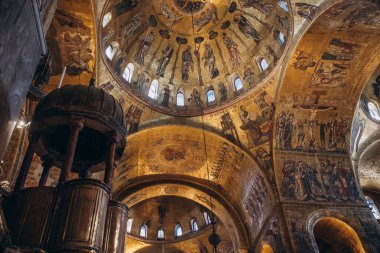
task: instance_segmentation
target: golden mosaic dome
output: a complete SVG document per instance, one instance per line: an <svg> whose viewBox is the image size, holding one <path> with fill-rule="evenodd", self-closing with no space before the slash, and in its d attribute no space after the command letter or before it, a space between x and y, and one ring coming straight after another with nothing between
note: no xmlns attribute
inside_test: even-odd
<svg viewBox="0 0 380 253"><path fill-rule="evenodd" d="M216 111L247 95L271 75L280 63L286 50L291 33L292 23L287 2L273 0L261 1L241 0L236 2L216 0L203 1L177 0L147 1L146 0L121 2L112 0L105 5L100 25L100 38L102 53L108 68L122 88L153 109L168 114L182 116L192 116Z"/></svg>

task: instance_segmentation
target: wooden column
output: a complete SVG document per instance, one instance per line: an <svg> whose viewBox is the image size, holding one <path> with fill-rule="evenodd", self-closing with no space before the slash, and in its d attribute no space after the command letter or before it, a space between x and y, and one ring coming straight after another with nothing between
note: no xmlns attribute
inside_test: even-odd
<svg viewBox="0 0 380 253"><path fill-rule="evenodd" d="M115 159L116 147L119 142L119 141L118 137L114 136L112 136L109 141L109 148L107 160L106 165L105 175L104 179L104 183L108 185L112 193L112 187L114 175L115 167Z"/></svg>
<svg viewBox="0 0 380 253"><path fill-rule="evenodd" d="M49 175L50 169L51 169L53 165L52 165L51 161L47 160L44 160L42 164L43 168L43 170L40 179L38 187L46 186L46 183Z"/></svg>
<svg viewBox="0 0 380 253"><path fill-rule="evenodd" d="M28 174L31 164L35 151L38 139L38 138L39 137L34 135L30 137L30 141L24 157L24 159L20 169L19 174L14 187L14 191L18 191L22 189L24 187Z"/></svg>
<svg viewBox="0 0 380 253"><path fill-rule="evenodd" d="M71 131L67 147L66 154L66 160L60 174L59 183L62 183L66 181L70 172L71 171L74 160L75 154L78 138L80 132L83 128L83 123L84 123L82 119L79 119L72 122L71 127Z"/></svg>

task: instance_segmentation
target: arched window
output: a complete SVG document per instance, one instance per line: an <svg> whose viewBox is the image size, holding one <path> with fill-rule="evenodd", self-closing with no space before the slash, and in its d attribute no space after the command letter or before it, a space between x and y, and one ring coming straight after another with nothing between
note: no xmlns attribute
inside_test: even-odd
<svg viewBox="0 0 380 253"><path fill-rule="evenodd" d="M240 77L238 77L234 79L234 83L233 81L235 91L237 91L237 92L243 89L243 85L242 81Z"/></svg>
<svg viewBox="0 0 380 253"><path fill-rule="evenodd" d="M160 228L157 233L157 238L160 239L164 239L165 237L165 233L163 228Z"/></svg>
<svg viewBox="0 0 380 253"><path fill-rule="evenodd" d="M287 2L286 2L282 0L278 0L278 4L284 11L289 12L289 8L288 7Z"/></svg>
<svg viewBox="0 0 380 253"><path fill-rule="evenodd" d="M134 71L134 65L132 63L128 63L123 73L123 77L126 81L131 82L133 73Z"/></svg>
<svg viewBox="0 0 380 253"><path fill-rule="evenodd" d="M159 87L158 81L154 79L151 84L149 91L148 96L153 99L157 99L158 95L158 85Z"/></svg>
<svg viewBox="0 0 380 253"><path fill-rule="evenodd" d="M147 238L148 230L147 226L145 224L141 226L140 231L140 237Z"/></svg>
<svg viewBox="0 0 380 253"><path fill-rule="evenodd" d="M175 227L174 233L175 231L175 237L179 237L183 235L183 233L181 225L177 224Z"/></svg>
<svg viewBox="0 0 380 253"><path fill-rule="evenodd" d="M127 224L127 233L131 233L132 226L133 222L133 219L129 218L131 219L128 219Z"/></svg>
<svg viewBox="0 0 380 253"><path fill-rule="evenodd" d="M195 219L191 219L191 229L194 233L195 232L199 230L198 227L197 221Z"/></svg>
<svg viewBox="0 0 380 253"><path fill-rule="evenodd" d="M372 118L376 120L380 120L380 117L379 112L376 106L373 102L368 102L368 109L370 114Z"/></svg>
<svg viewBox="0 0 380 253"><path fill-rule="evenodd" d="M276 38L279 44L284 45L285 43L285 36L282 32L278 31L277 30L276 36L277 34Z"/></svg>
<svg viewBox="0 0 380 253"><path fill-rule="evenodd" d="M366 201L368 206L375 218L376 219L380 219L380 213L377 207L372 199L373 198L371 198L367 196L365 196Z"/></svg>
<svg viewBox="0 0 380 253"><path fill-rule="evenodd" d="M103 28L106 27L111 20L112 18L112 14L113 13L109 12L105 14L103 18L102 24Z"/></svg>
<svg viewBox="0 0 380 253"><path fill-rule="evenodd" d="M207 96L207 103L211 103L215 102L216 99L214 90L213 89L209 89L206 94Z"/></svg>
<svg viewBox="0 0 380 253"><path fill-rule="evenodd" d="M264 72L269 66L269 64L267 62L264 58L260 58L259 61L259 65L262 72Z"/></svg>
<svg viewBox="0 0 380 253"><path fill-rule="evenodd" d="M181 91L180 90L177 94L176 98L176 102L177 106L185 106L185 97L183 92Z"/></svg>
<svg viewBox="0 0 380 253"><path fill-rule="evenodd" d="M203 215L205 220L205 224L207 225L211 224L211 219L208 213L207 212L203 212Z"/></svg>
<svg viewBox="0 0 380 253"><path fill-rule="evenodd" d="M108 59L112 60L116 52L118 47L118 43L117 42L113 42L106 48L105 53Z"/></svg>

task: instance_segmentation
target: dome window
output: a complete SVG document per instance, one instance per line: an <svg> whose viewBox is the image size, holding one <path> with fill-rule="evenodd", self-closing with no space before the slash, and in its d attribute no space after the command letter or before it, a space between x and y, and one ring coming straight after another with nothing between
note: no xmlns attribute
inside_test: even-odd
<svg viewBox="0 0 380 253"><path fill-rule="evenodd" d="M372 102L368 102L367 107L368 105L368 110L370 114L370 116L374 119L379 121L380 119L380 115L378 109L374 103Z"/></svg>
<svg viewBox="0 0 380 253"><path fill-rule="evenodd" d="M145 224L141 226L140 231L140 237L147 238L148 231L147 224L146 226Z"/></svg>
<svg viewBox="0 0 380 253"><path fill-rule="evenodd" d="M128 219L127 224L127 233L131 233L133 221L133 219Z"/></svg>
<svg viewBox="0 0 380 253"><path fill-rule="evenodd" d="M148 94L149 97L156 100L158 96L158 90L159 86L158 81L154 79L151 84Z"/></svg>
<svg viewBox="0 0 380 253"><path fill-rule="evenodd" d="M183 92L181 91L180 90L177 94L176 99L177 106L185 106L185 97Z"/></svg>
<svg viewBox="0 0 380 253"><path fill-rule="evenodd" d="M208 213L207 212L203 212L203 215L205 220L205 224L207 225L211 224L211 219Z"/></svg>
<svg viewBox="0 0 380 253"><path fill-rule="evenodd" d="M375 219L379 220L380 218L380 213L372 198L371 198L367 196L365 196L366 201L368 206L372 213L375 218Z"/></svg>
<svg viewBox="0 0 380 253"><path fill-rule="evenodd" d="M209 104L215 102L216 100L214 89L213 90L212 88L208 90L206 94L207 98L207 103Z"/></svg>
<svg viewBox="0 0 380 253"><path fill-rule="evenodd" d="M111 20L112 18L112 14L113 13L109 12L105 14L103 18L102 24L103 28L107 26Z"/></svg>
<svg viewBox="0 0 380 253"><path fill-rule="evenodd" d="M177 224L175 227L174 233L175 231L175 236L176 238L181 236L183 235L183 231L181 225Z"/></svg>
<svg viewBox="0 0 380 253"><path fill-rule="evenodd" d="M131 82L133 73L134 71L134 65L132 63L128 63L123 73L123 77L127 82Z"/></svg>
<svg viewBox="0 0 380 253"><path fill-rule="evenodd" d="M265 59L264 58L260 58L259 60L259 64L261 72L263 72L268 69L269 65Z"/></svg>
<svg viewBox="0 0 380 253"><path fill-rule="evenodd" d="M285 36L282 32L278 31L277 36L277 41L282 45L286 44L285 43Z"/></svg>
<svg viewBox="0 0 380 253"><path fill-rule="evenodd" d="M157 239L161 240L165 238L165 233L163 228L160 228L157 233Z"/></svg>
<svg viewBox="0 0 380 253"><path fill-rule="evenodd" d="M238 92L242 90L244 86L243 85L242 81L240 77L238 77L234 79L234 83L233 81L235 91Z"/></svg>
<svg viewBox="0 0 380 253"><path fill-rule="evenodd" d="M192 232L197 232L199 230L197 222L195 219L192 219L191 222L191 228Z"/></svg>
<svg viewBox="0 0 380 253"><path fill-rule="evenodd" d="M112 60L116 52L118 47L118 43L117 42L113 42L106 48L105 53L106 55L109 60Z"/></svg>
<svg viewBox="0 0 380 253"><path fill-rule="evenodd" d="M287 2L282 0L278 0L278 5L285 11L289 13L289 10Z"/></svg>

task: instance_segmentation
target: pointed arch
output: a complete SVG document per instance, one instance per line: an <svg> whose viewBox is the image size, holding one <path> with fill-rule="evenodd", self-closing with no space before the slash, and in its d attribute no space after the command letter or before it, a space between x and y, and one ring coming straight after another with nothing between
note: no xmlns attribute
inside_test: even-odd
<svg viewBox="0 0 380 253"><path fill-rule="evenodd" d="M109 12L105 14L102 21L102 26L103 28L107 26L112 19L112 14L113 13Z"/></svg>
<svg viewBox="0 0 380 253"><path fill-rule="evenodd" d="M160 228L157 233L157 238L158 240L162 240L165 239L165 233L164 228Z"/></svg>
<svg viewBox="0 0 380 253"><path fill-rule="evenodd" d="M183 89L184 88L179 88L176 95L176 105L179 106L185 106L185 93Z"/></svg>
<svg viewBox="0 0 380 253"><path fill-rule="evenodd" d="M266 71L269 67L269 65L265 58L261 57L259 57L258 60L258 64L261 72L262 72Z"/></svg>
<svg viewBox="0 0 380 253"><path fill-rule="evenodd" d="M174 233L175 238L179 237L183 235L183 230L181 225L179 224L178 224L175 226Z"/></svg>
<svg viewBox="0 0 380 253"><path fill-rule="evenodd" d="M199 229L198 224L195 218L191 219L191 228L192 232L197 232Z"/></svg>
<svg viewBox="0 0 380 253"><path fill-rule="evenodd" d="M118 42L115 41L113 42L106 48L105 53L108 59L111 60L112 60L119 46Z"/></svg>
<svg viewBox="0 0 380 253"><path fill-rule="evenodd" d="M132 229L133 221L133 219L129 218L127 221L127 233L131 233Z"/></svg>
<svg viewBox="0 0 380 253"><path fill-rule="evenodd" d="M134 64L130 63L128 63L123 73L123 77L127 82L131 82L132 80L133 73L134 71Z"/></svg>
<svg viewBox="0 0 380 253"><path fill-rule="evenodd" d="M148 96L153 99L156 100L158 97L159 84L157 80L155 79L154 79L151 84L149 89Z"/></svg>
<svg viewBox="0 0 380 253"><path fill-rule="evenodd" d="M146 224L143 224L140 229L140 234L139 232L140 237L147 238L148 232L148 228Z"/></svg>

